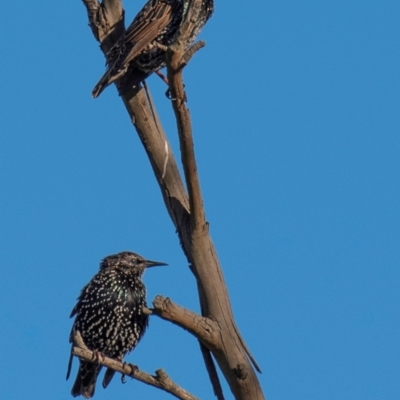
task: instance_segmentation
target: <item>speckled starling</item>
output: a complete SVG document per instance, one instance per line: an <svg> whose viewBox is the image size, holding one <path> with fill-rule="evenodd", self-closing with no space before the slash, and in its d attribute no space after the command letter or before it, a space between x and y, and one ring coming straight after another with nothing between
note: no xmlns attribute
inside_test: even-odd
<svg viewBox="0 0 400 400"><path fill-rule="evenodd" d="M165 51L155 45L168 46L174 42L181 24L184 20L188 6L188 0L149 0L137 15L122 36L107 54L107 69L105 73L96 85L92 92L93 97L97 98L106 87L129 72L139 77L139 81L143 80L153 72L165 66ZM214 0L203 0L197 21L185 47L190 46L212 14L214 9Z"/></svg>
<svg viewBox="0 0 400 400"><path fill-rule="evenodd" d="M133 350L143 335L148 324L148 316L142 313L142 308L146 306L146 289L141 279L145 269L149 267L168 265L164 263L147 260L137 254L130 252L122 252L102 259L99 271L82 290L77 302L71 313L70 317L76 316L70 335L70 342L73 343L73 333L79 331L85 344L90 350L98 352L108 357L121 361L126 354ZM101 368L99 364L81 360L76 379L71 392L74 397L81 395L85 398L90 398L94 395L96 380ZM107 387L114 374L113 370L107 369L103 381L103 388ZM67 375L68 380L71 369L72 353L71 355Z"/></svg>

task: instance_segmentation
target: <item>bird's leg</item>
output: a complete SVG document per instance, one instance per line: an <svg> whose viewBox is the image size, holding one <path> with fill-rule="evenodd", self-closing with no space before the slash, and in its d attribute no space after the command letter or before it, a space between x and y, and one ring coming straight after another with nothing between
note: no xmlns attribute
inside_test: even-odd
<svg viewBox="0 0 400 400"><path fill-rule="evenodd" d="M130 373L127 375L130 376L132 379L136 371L138 371L139 369L137 366L130 363L126 363L125 360L123 363L124 367L130 367ZM122 374L121 379L121 381L123 384L126 383L126 374Z"/></svg>
<svg viewBox="0 0 400 400"><path fill-rule="evenodd" d="M138 366L134 365L130 363L126 363L125 361L123 362L124 368L129 366L130 370L129 374L126 374L132 378L139 369ZM121 382L124 383L126 382L125 378L125 374L123 374L121 378Z"/></svg>
<svg viewBox="0 0 400 400"><path fill-rule="evenodd" d="M157 70L156 69L155 74L158 76L168 85L169 85L168 78L161 72L159 71L161 70Z"/></svg>
<svg viewBox="0 0 400 400"><path fill-rule="evenodd" d="M156 70L155 73L158 76L169 86L168 78L159 70ZM165 93L165 96L169 99L171 99L171 95L169 87Z"/></svg>

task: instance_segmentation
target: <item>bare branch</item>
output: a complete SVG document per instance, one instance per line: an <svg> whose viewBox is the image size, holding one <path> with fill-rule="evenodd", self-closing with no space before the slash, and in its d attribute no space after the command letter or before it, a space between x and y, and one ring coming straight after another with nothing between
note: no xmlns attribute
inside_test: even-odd
<svg viewBox="0 0 400 400"><path fill-rule="evenodd" d="M169 299L162 296L157 296L153 301L154 308L152 311L153 315L156 315L175 324L186 330L192 334L209 348L216 348L220 346L219 341L219 330L218 326L215 322L208 318L203 317L189 310L178 305Z"/></svg>
<svg viewBox="0 0 400 400"><path fill-rule="evenodd" d="M184 64L187 64L188 60L183 61L185 54L185 43L188 43L187 37L194 28L201 6L201 0L190 0L185 20L180 26L178 35L175 42L170 46L167 52L167 72L173 108L177 122L178 132L180 142L181 156L189 198L190 210L190 216L193 230L199 234L203 233L205 223L205 215L202 196L195 157L190 115L185 103L187 99L182 79L182 71ZM194 53L189 56L189 60Z"/></svg>
<svg viewBox="0 0 400 400"><path fill-rule="evenodd" d="M177 325L187 330L195 336L199 341L200 348L213 389L214 393L218 400L224 400L223 391L215 365L214 361L209 350L221 347L219 342L220 336L219 327L215 322L208 318L202 317L189 310L183 308L172 302L169 298L165 298L161 296L157 296L153 301L154 309L143 309L143 313L156 315Z"/></svg>
<svg viewBox="0 0 400 400"><path fill-rule="evenodd" d="M162 126L150 95L142 89L133 93L128 93L122 96L123 101L147 154L155 175L160 186L163 197L169 213L172 220L176 226L180 226L188 221L189 217L189 207L187 194L181 178L174 154Z"/></svg>
<svg viewBox="0 0 400 400"><path fill-rule="evenodd" d="M184 55L184 48L180 46L171 45L167 53L167 62L168 80L170 89L173 108L177 122L182 161L189 197L191 219L193 231L202 232L205 224L205 215L203 206L203 202L195 157L190 114L186 104L186 96L182 79L182 59Z"/></svg>
<svg viewBox="0 0 400 400"><path fill-rule="evenodd" d="M205 219L205 214L196 164L189 111L186 106L186 95L182 75L183 69L197 50L205 46L204 42L199 42L195 44L185 52L184 46L187 42L186 38L191 29L191 24L195 24L201 5L201 0L190 0L186 21L181 26L177 40L169 48L167 54L167 69L173 109L176 117L180 142L182 160L189 197L192 228L191 234L189 258L193 265L193 272L198 276L200 301L202 306L202 313L207 312L208 307L204 307L210 300L209 294L204 292L204 286L207 281L213 290L226 288L224 282L219 285L209 279L205 279L204 257L193 249L210 249L213 261L210 265L216 264L219 277L222 278L212 243L208 239L208 226ZM230 326L229 330L234 330L242 347L257 370L261 372L259 367L243 339L235 323L228 302L226 310L228 314L223 317L228 317ZM213 369L206 354L202 351L204 359L216 396L222 396L222 391L220 392L219 378ZM246 363L238 362L232 371L241 370L238 365L246 367ZM225 299L229 301L227 291ZM199 259L196 254L200 255Z"/></svg>
<svg viewBox="0 0 400 400"><path fill-rule="evenodd" d="M134 379L154 387L165 391L173 395L179 399L186 400L197 400L199 399L188 392L172 381L163 369L159 369L155 372L155 376L151 375L140 370L135 366L106 357L99 357L99 360L96 360L99 364L112 369L120 373L124 376L128 376ZM75 346L71 349L73 354L83 360L91 362L96 359L95 354L90 350Z"/></svg>
<svg viewBox="0 0 400 400"><path fill-rule="evenodd" d="M203 41L199 41L195 43L187 49L183 57L182 58L181 62L183 66L187 65L196 52L197 52L204 47L205 47L206 43Z"/></svg>

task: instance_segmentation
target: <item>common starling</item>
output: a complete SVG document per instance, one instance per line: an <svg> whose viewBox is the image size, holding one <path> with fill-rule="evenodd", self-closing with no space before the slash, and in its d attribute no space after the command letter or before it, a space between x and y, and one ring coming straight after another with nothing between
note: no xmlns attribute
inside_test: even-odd
<svg viewBox="0 0 400 400"><path fill-rule="evenodd" d="M76 316L70 335L70 342L73 343L73 335L78 330L86 346L91 350L117 360L122 361L126 354L133 350L143 335L148 324L148 316L142 313L142 308L146 306L146 289L141 279L145 269L149 267L167 265L161 262L149 261L137 254L130 252L123 252L108 256L101 261L99 271L82 290L77 302L71 313L70 317ZM96 380L101 368L99 364L80 360L79 370L71 392L74 397L81 395L85 398L90 398L94 395ZM110 382L115 371L107 369L102 382L105 389ZM73 356L71 352L67 374L67 380L70 375Z"/></svg>
<svg viewBox="0 0 400 400"><path fill-rule="evenodd" d="M184 20L188 6L188 0L149 0L137 15L121 37L107 54L107 70L93 89L92 94L94 98L98 97L107 86L123 76L129 71L134 73L139 78L139 82L145 79L152 73L165 66L165 52L156 45L168 46L174 42L181 24ZM186 44L186 49L193 42L214 11L214 0L203 0L197 21Z"/></svg>

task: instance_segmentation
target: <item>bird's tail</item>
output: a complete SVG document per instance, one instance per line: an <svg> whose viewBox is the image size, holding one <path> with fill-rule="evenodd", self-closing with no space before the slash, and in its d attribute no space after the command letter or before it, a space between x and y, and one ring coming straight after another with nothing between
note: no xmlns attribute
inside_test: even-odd
<svg viewBox="0 0 400 400"><path fill-rule="evenodd" d="M111 74L109 68L95 86L92 92L92 96L95 98L96 98L101 94L104 89L112 83L112 81L110 81L110 76Z"/></svg>
<svg viewBox="0 0 400 400"><path fill-rule="evenodd" d="M97 364L89 362L80 361L80 365L75 382L71 391L72 396L76 397L80 395L87 399L91 398L94 394L97 377L101 369L101 366Z"/></svg>
<svg viewBox="0 0 400 400"><path fill-rule="evenodd" d="M115 371L109 368L108 367L104 376L102 384L103 388L106 388L109 384L113 377L115 373Z"/></svg>
<svg viewBox="0 0 400 400"><path fill-rule="evenodd" d="M113 64L109 66L104 74L99 81L95 86L92 92L92 97L97 98L102 92L102 91L112 83L116 81L123 76L127 72L128 68L128 64L126 64L117 69L118 59Z"/></svg>

